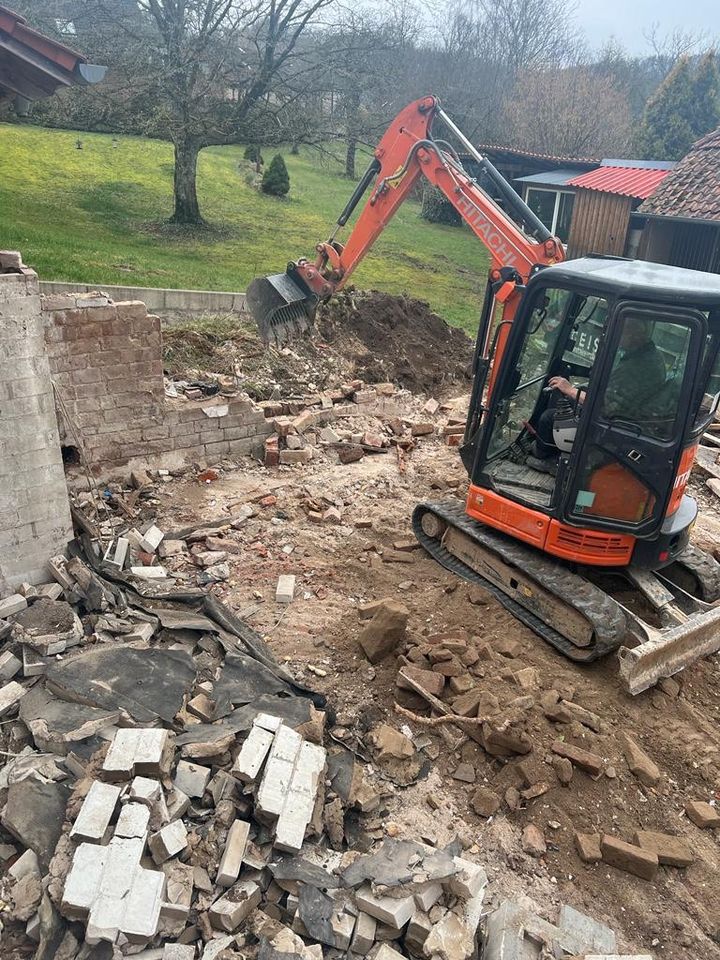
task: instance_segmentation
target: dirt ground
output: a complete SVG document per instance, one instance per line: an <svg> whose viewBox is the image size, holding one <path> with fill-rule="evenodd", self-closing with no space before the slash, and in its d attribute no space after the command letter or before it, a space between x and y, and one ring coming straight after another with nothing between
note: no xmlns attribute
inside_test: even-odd
<svg viewBox="0 0 720 960"><path fill-rule="evenodd" d="M680 676L680 695L654 690L634 698L623 692L614 658L590 667L579 667L562 658L491 599L484 607L469 603L472 589L416 550L410 563L384 562L380 554L398 539L411 537L409 520L416 501L462 496L466 478L457 453L437 439L426 440L410 455L403 475L394 456L375 456L344 466L329 460L269 471L248 461L211 484L180 478L160 487L159 523L165 530L222 517L240 502L255 502L257 514L235 535L241 552L231 557L231 579L213 588L267 638L275 654L302 680L328 695L340 734L360 744L367 728L383 718L401 730L407 721L393 709L398 662L393 656L372 668L358 647L358 603L388 596L402 601L410 610L409 633L413 638L440 632L478 638L491 644L514 637L521 646L516 659L492 659L476 674L477 686L496 695L502 709L523 694L511 677L525 665L537 668L538 681L522 711L522 722L549 789L514 812L504 803L489 821L474 815L469 800L479 785L487 785L501 797L514 782L515 760L492 758L470 739L453 752L435 730L409 723L429 759L418 780L405 789L382 780L387 812L377 819L378 832L443 842L458 834L474 859L484 864L491 880L488 910L506 897L531 899L539 913L554 918L559 903L567 902L614 927L623 950L676 960L720 958L720 886L716 879L720 858L717 837L692 825L683 813L685 802L720 798L720 665L717 656L695 665ZM650 883L601 863L588 865L578 859L573 832L610 833L631 842L637 829L658 830L687 837L696 859L688 869L663 867ZM561 737L602 755L607 773L594 780L577 769L569 786L561 786L548 762L550 742ZM576 723L556 724L546 719L537 700L551 688L603 718L600 734ZM655 788L645 788L627 768L620 737L630 733L660 766L662 778ZM520 833L530 822L543 830L549 851L539 860L523 852ZM282 572L297 575L295 601L287 607L274 603L275 584ZM306 512L309 501L338 507L342 523L312 523ZM456 781L451 775L460 760L475 768L476 784ZM372 528L357 529L355 522L371 518ZM263 494L276 500L268 506L256 505ZM433 810L428 795L440 806Z"/></svg>

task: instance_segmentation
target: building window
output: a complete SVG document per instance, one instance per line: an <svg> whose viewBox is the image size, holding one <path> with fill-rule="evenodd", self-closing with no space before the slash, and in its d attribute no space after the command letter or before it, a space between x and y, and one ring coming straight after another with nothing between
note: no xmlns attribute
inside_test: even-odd
<svg viewBox="0 0 720 960"><path fill-rule="evenodd" d="M525 199L528 205L547 228L566 245L568 241L574 200L574 192L527 187Z"/></svg>

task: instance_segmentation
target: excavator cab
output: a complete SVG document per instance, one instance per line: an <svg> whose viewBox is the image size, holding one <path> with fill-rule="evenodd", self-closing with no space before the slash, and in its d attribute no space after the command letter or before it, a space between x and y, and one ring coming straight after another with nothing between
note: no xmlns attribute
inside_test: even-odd
<svg viewBox="0 0 720 960"><path fill-rule="evenodd" d="M720 389L720 278L698 282L699 273L668 266L609 258L585 258L540 270L530 281L514 321L489 403L480 417L472 410L468 422L481 424L462 450L474 487L517 504L517 510L504 510L502 523L480 510L471 515L567 560L600 565L635 564L654 570L671 564L685 547L696 512L694 502L684 494L689 462L716 406ZM595 532L592 551L568 549L574 527ZM569 399L548 386L556 376L570 381L576 391ZM542 523L533 527L528 516L543 513Z"/></svg>

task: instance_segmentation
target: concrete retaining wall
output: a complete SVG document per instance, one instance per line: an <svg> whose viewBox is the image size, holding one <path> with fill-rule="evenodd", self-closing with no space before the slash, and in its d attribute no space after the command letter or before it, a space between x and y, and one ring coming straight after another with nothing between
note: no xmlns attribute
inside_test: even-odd
<svg viewBox="0 0 720 960"><path fill-rule="evenodd" d="M220 313L243 312L245 308L245 293L231 292L135 287L101 284L88 284L48 281L40 281L41 291L44 295L82 293L101 291L114 301L142 301L152 313L180 312L197 313Z"/></svg>

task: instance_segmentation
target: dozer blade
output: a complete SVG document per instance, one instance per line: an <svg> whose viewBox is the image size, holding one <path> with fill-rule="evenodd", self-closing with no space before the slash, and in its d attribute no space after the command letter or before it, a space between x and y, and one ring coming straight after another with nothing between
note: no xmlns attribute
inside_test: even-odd
<svg viewBox="0 0 720 960"><path fill-rule="evenodd" d="M251 281L246 292L246 306L256 322L262 339L267 343L283 344L304 333L312 326L319 298L300 283L297 278L285 273L256 278Z"/></svg>
<svg viewBox="0 0 720 960"><path fill-rule="evenodd" d="M684 622L659 630L644 625L647 639L634 648L621 647L618 651L620 673L630 693L635 695L651 687L663 678L670 677L683 670L691 664L720 650L720 605L689 616Z"/></svg>

